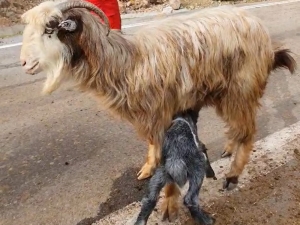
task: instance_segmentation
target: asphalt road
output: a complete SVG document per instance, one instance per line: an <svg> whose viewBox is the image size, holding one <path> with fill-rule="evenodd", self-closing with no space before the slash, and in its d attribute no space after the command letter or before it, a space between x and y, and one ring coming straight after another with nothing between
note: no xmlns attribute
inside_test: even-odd
<svg viewBox="0 0 300 225"><path fill-rule="evenodd" d="M44 80L44 74L33 76L25 75L19 64L19 55L20 47L0 49L0 189L0 225L28 224L37 225L61 225L84 225L91 224L106 215L134 201L140 200L145 190L145 181L137 181L136 174L144 162L147 150L147 144L139 139L130 125L111 117L89 96L70 90L60 90L49 96L41 96L42 84ZM292 76L287 71L279 70L270 77L265 95L261 101L262 107L257 116L258 130L256 138L258 140L300 120L300 81L299 72ZM253 13L261 18L269 29L272 36L284 41L293 51L298 62L300 50L300 2L253 9L248 9ZM211 107L200 112L199 131L201 139L206 143L209 150L209 155L212 161L219 159L224 141L224 124L216 115ZM5 43L21 39L17 37L9 40L1 40ZM131 19L127 24L139 22L136 19ZM133 33L137 27L125 31Z"/></svg>

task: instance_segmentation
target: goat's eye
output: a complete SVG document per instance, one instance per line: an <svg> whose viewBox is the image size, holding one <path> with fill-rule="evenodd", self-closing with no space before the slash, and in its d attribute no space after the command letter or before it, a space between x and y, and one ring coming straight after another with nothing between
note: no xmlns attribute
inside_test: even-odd
<svg viewBox="0 0 300 225"><path fill-rule="evenodd" d="M54 29L48 28L45 29L45 34L52 34L54 31Z"/></svg>

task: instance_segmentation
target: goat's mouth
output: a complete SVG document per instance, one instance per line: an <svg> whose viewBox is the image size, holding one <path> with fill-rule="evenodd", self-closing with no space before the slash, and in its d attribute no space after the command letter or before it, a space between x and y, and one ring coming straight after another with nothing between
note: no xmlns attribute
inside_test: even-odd
<svg viewBox="0 0 300 225"><path fill-rule="evenodd" d="M34 75L38 73L39 73L39 62L36 62L32 67L26 70L26 74Z"/></svg>

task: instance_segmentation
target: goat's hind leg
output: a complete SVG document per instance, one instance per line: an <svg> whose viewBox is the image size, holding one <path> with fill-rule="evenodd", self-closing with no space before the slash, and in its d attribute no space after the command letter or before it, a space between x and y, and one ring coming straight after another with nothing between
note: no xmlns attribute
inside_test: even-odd
<svg viewBox="0 0 300 225"><path fill-rule="evenodd" d="M166 183L167 176L163 167L159 167L156 171L152 178L150 180L148 187L148 195L142 199L142 206L140 212L134 225L144 225L146 224L149 217L155 207L161 190L164 186Z"/></svg>
<svg viewBox="0 0 300 225"><path fill-rule="evenodd" d="M230 172L226 174L226 180L222 188L229 190L235 187L238 183L238 178L242 173L245 167L249 160L252 150L253 143L254 137L256 130L255 118L258 105L258 101L249 100L247 101L236 101L235 105L229 104L232 108L224 115L230 127L227 134L229 139L229 145L230 147L228 151L229 153L236 147L236 154L231 166ZM246 97L243 99L247 99Z"/></svg>
<svg viewBox="0 0 300 225"><path fill-rule="evenodd" d="M236 154L231 166L230 172L226 174L226 181L224 182L223 189L231 190L232 189L238 184L238 179L241 173L243 172L244 168L248 162L252 151L253 141L253 137L251 134L249 137L242 140L238 143L238 146Z"/></svg>
<svg viewBox="0 0 300 225"><path fill-rule="evenodd" d="M189 210L192 217L195 221L197 224L206 225L211 225L215 223L215 219L201 209L199 202L199 195L200 189L202 185L204 177L199 176L199 174L197 174L189 179L189 188L187 193L184 198L184 204Z"/></svg>
<svg viewBox="0 0 300 225"><path fill-rule="evenodd" d="M230 132L231 134L232 129L229 122L229 118L225 116L227 115L226 114L220 105L217 105L216 110L217 115L221 117L226 123L227 121L227 126L229 126L229 128L227 132L224 133L227 135L228 139L224 147L224 149L221 155L222 158L229 157L233 154L236 148L236 143L232 137L230 137Z"/></svg>

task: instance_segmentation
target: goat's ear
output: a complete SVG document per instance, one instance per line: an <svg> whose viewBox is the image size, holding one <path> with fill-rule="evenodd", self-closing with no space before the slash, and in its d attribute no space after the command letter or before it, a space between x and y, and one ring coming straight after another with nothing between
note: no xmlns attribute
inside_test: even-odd
<svg viewBox="0 0 300 225"><path fill-rule="evenodd" d="M77 27L77 23L74 20L69 19L62 21L58 26L58 30L62 30L66 31L71 32L75 31Z"/></svg>

